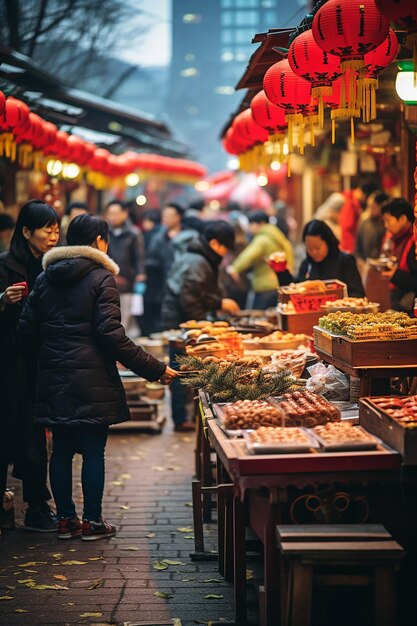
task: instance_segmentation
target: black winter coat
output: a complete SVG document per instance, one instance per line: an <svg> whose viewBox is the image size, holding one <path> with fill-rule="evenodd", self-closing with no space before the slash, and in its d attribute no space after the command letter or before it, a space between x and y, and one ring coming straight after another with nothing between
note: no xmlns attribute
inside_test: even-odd
<svg viewBox="0 0 417 626"><path fill-rule="evenodd" d="M36 356L33 352L23 355L17 340L17 327L26 297L18 304L0 306L0 459L8 462L17 461L21 458L37 459L37 451L33 435L33 410L35 379ZM28 249L20 256L16 256L10 252L0 253L0 296L7 287L18 282L27 282L29 291L33 288L36 279L42 270L41 260L35 258Z"/></svg>
<svg viewBox="0 0 417 626"><path fill-rule="evenodd" d="M120 303L114 275L118 272L118 267L106 254L88 246L66 246L49 251L43 258L45 272L40 275L22 313L18 329L20 337L29 347L38 344L39 350L35 412L35 421L48 426L60 425L111 424L126 421L130 418L123 387L116 366L116 361L151 381L159 379L164 373L166 366L134 344L126 335L120 320Z"/></svg>
<svg viewBox="0 0 417 626"><path fill-rule="evenodd" d="M222 259L219 255L215 253L205 241L200 238L192 242L185 253L180 256L174 264L168 276L165 294L162 304L161 320L163 328L167 329L178 328L179 324L190 319L201 320L206 318L208 313L220 308L222 300L218 283L218 269Z"/></svg>
<svg viewBox="0 0 417 626"><path fill-rule="evenodd" d="M315 262L308 257L302 261L296 281L301 282L307 280L326 280L337 279L343 282L347 285L347 289L349 297L364 297L365 293L358 269L357 268L355 258L350 254L342 252L338 252L336 256L329 256L319 263ZM286 285L295 280L288 271L278 273L280 285Z"/></svg>

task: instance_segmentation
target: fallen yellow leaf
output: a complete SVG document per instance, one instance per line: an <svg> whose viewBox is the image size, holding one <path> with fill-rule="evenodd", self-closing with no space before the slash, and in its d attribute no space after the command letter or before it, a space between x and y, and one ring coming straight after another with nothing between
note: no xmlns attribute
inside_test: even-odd
<svg viewBox="0 0 417 626"><path fill-rule="evenodd" d="M171 594L163 592L157 591L153 593L154 596L159 597L165 599L169 599L173 597Z"/></svg>
<svg viewBox="0 0 417 626"><path fill-rule="evenodd" d="M94 617L101 617L103 614L100 612L85 612L79 615L83 618Z"/></svg>
<svg viewBox="0 0 417 626"><path fill-rule="evenodd" d="M32 561L27 563L19 564L18 566L23 568L26 567L36 566L40 565L47 564L47 562L42 562Z"/></svg>
<svg viewBox="0 0 417 626"><path fill-rule="evenodd" d="M57 580L65 581L68 580L68 577L64 575L60 574L56 574L58 575L53 575L53 578Z"/></svg>
<svg viewBox="0 0 417 626"><path fill-rule="evenodd" d="M0 601L6 601L13 600L14 598L13 596L5 595L4 596L0 596Z"/></svg>
<svg viewBox="0 0 417 626"><path fill-rule="evenodd" d="M122 505L121 504L120 509L125 510L129 510L130 508L130 507L126 505Z"/></svg>
<svg viewBox="0 0 417 626"><path fill-rule="evenodd" d="M176 530L182 533L189 533L194 531L193 527L180 527Z"/></svg>
<svg viewBox="0 0 417 626"><path fill-rule="evenodd" d="M61 562L61 565L66 565L70 566L77 565L84 565L88 563L84 561L72 560L67 560L69 561L65 561Z"/></svg>
<svg viewBox="0 0 417 626"><path fill-rule="evenodd" d="M13 612L18 613L28 613L28 611L24 609L15 609L15 611Z"/></svg>
<svg viewBox="0 0 417 626"><path fill-rule="evenodd" d="M121 481L113 481L112 480L111 485L116 486L122 486L125 484Z"/></svg>

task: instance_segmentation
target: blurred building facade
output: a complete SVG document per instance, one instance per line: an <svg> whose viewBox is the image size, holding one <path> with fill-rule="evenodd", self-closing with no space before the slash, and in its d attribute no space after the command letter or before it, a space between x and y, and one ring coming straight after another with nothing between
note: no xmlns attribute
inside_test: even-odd
<svg viewBox="0 0 417 626"><path fill-rule="evenodd" d="M234 87L243 73L256 46L250 43L254 35L272 28L284 28L298 25L311 3L305 0L294 0L290 3L283 0L172 0L172 51L168 97L166 111L173 129L179 139L189 144L195 150L195 156L212 170L219 170L227 164L227 157L223 152L218 138L220 130L228 116L237 106L243 94L234 92Z"/></svg>

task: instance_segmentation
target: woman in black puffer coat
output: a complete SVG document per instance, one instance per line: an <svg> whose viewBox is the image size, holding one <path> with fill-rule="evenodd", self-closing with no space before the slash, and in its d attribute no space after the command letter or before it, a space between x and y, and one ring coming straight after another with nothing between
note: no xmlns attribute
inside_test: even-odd
<svg viewBox="0 0 417 626"><path fill-rule="evenodd" d="M42 255L58 244L59 235L58 216L52 207L39 200L31 200L22 207L17 220L9 251L0 254L0 529L3 495L6 488L8 465L13 462L13 476L22 480L23 499L28 505L25 515L24 529L39 532L56 532L59 523L47 502L52 497L47 487L47 454L45 429L34 425L33 412L36 363L36 354L32 351L24 354L17 340L17 326L27 295L32 289L38 276L42 271Z"/></svg>
<svg viewBox="0 0 417 626"><path fill-rule="evenodd" d="M124 391L116 366L116 361L149 380L168 383L176 373L140 348L127 338L120 320L120 301L115 279L119 267L106 255L108 244L108 226L103 219L86 214L75 218L70 224L67 235L68 246L59 248L46 254L43 260L44 272L39 277L22 314L18 330L22 339L39 350L35 412L35 421L51 428L53 435L53 451L50 468L51 483L60 522L58 537L64 539L82 534L82 540L92 540L115 535L115 527L101 518L101 503L104 485L104 452L109 425L129 420L129 414ZM72 457L79 450L83 456L82 482L84 497L83 525L78 520L72 498Z"/></svg>

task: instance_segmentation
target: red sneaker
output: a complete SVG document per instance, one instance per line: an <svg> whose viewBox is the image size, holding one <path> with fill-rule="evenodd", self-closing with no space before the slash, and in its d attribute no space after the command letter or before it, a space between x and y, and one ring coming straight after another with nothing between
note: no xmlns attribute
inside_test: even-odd
<svg viewBox="0 0 417 626"><path fill-rule="evenodd" d="M77 516L72 518L67 518L59 519L58 535L58 539L70 539L74 537L80 536L82 532L82 525Z"/></svg>
<svg viewBox="0 0 417 626"><path fill-rule="evenodd" d="M108 522L102 518L96 521L83 520L82 529L82 535L81 539L84 541L91 541L114 536L116 533L116 527L112 525Z"/></svg>

